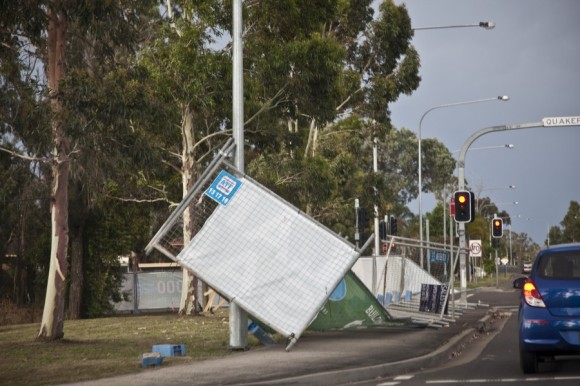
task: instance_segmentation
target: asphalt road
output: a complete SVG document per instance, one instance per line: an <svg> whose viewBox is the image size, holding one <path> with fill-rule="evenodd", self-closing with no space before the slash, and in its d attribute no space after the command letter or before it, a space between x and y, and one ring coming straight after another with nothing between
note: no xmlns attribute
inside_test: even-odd
<svg viewBox="0 0 580 386"><path fill-rule="evenodd" d="M238 353L222 358L160 368L120 377L106 378L79 383L84 386L141 386L165 384L177 385L270 385L274 384L331 385L349 384L388 385L400 384L399 376L407 376L406 382L417 382L421 385L436 379L450 379L451 374L460 379L476 374L467 370L460 377L456 370L474 361L465 358L479 358L479 352L487 348L489 343L497 338L508 320L508 313L516 310L519 294L507 283L501 288L488 287L469 292L467 301L475 306L446 327L437 329L427 328L398 328L333 331L304 335L292 350L286 352L283 345L261 346L244 353ZM506 333L508 338L498 341L503 345L501 351L514 346L515 333ZM513 354L506 353L511 360L512 373L521 376ZM441 373L443 378L435 378L439 373L426 370L438 368L444 370L453 365L449 373ZM428 374L431 378L419 378Z"/></svg>
<svg viewBox="0 0 580 386"><path fill-rule="evenodd" d="M400 374L384 379L357 383L357 384L378 385L384 386L389 385L411 386L428 385L476 385L480 384L493 385L515 384L559 386L580 385L580 357L558 358L552 362L541 363L539 374L529 375L523 374L519 365L517 311L517 295L512 306L508 305L500 298L495 299L497 310L502 316L486 334L475 340L461 352L461 356L456 359L435 368L416 373L406 374ZM503 294L510 299L513 299L512 294Z"/></svg>

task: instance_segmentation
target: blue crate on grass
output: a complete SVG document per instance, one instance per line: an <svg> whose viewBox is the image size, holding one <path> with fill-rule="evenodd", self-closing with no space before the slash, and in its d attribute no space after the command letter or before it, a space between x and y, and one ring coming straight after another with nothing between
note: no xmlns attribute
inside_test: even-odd
<svg viewBox="0 0 580 386"><path fill-rule="evenodd" d="M254 322L248 321L248 331L254 335L262 344L267 345L271 345L275 343L270 335L256 323Z"/></svg>
<svg viewBox="0 0 580 386"><path fill-rule="evenodd" d="M159 366L163 363L163 358L159 352L152 352L148 353L145 353L141 354L141 364L143 368L151 366Z"/></svg>
<svg viewBox="0 0 580 386"><path fill-rule="evenodd" d="M169 344L163 344L159 345L152 345L152 351L160 353L162 357L180 356L184 356L186 352L185 344L179 344L175 345Z"/></svg>

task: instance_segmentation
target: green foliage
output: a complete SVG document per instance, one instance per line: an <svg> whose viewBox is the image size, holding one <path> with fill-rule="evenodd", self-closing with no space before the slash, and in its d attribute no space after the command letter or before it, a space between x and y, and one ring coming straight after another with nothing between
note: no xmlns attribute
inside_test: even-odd
<svg viewBox="0 0 580 386"><path fill-rule="evenodd" d="M150 236L151 216L154 206L135 203L122 203L116 200L101 200L96 207L86 216L87 220L84 231L87 242L84 259L84 268L86 284L83 293L82 316L90 318L100 316L112 311L112 302L123 300L118 289L121 284L123 277L119 264L119 256L126 256L132 251L139 254L148 242Z"/></svg>
<svg viewBox="0 0 580 386"><path fill-rule="evenodd" d="M576 242L580 242L580 204L576 201L571 201L568 210L560 224L561 227L554 226L549 229L549 245L555 244Z"/></svg>
<svg viewBox="0 0 580 386"><path fill-rule="evenodd" d="M451 177L455 169L455 160L449 150L440 142L435 139L428 138L422 140L422 186L425 191L442 191L444 187L451 182Z"/></svg>
<svg viewBox="0 0 580 386"><path fill-rule="evenodd" d="M187 150L195 160L194 173L203 169L215 151L231 133L231 45L220 48L215 41L231 32L231 3L214 0L172 0L174 17L169 21L167 10L156 1L77 2L70 0L60 2L69 20L67 72L61 86L63 128L71 145L70 224L74 235L82 238L84 279L82 315L92 317L110 311L110 300L118 298L117 256L140 251L166 214L170 204L181 198L181 155ZM384 0L375 18L371 0L262 0L244 3L244 96L247 173L345 237L354 234L354 200L358 198L371 217L376 202L381 212L409 218L408 202L417 197L417 138L411 130L392 128L388 106L402 94L409 94L419 86L419 57L411 43L413 33L406 7ZM7 2L0 17L10 32L0 31L0 82L0 116L4 147L38 157L50 156L49 101L41 77L28 76L35 69L28 64L23 44L32 44L39 54L45 50L43 8L26 2ZM0 197L6 204L0 210L6 220L0 227L1 243L17 229L26 229L41 237L27 242L23 256L46 280L49 234L48 203L49 164L23 162L2 154L0 172L9 182L0 189ZM446 148L436 140L423 141L425 191L437 191L452 180L454 161ZM186 118L191 118L194 148L184 149L182 129ZM24 185L31 204L16 206L11 200ZM373 146L377 140L379 172L373 172ZM13 31L21 31L28 39L14 39ZM27 219L26 226L18 223L19 215ZM413 232L411 222L400 230Z"/></svg>

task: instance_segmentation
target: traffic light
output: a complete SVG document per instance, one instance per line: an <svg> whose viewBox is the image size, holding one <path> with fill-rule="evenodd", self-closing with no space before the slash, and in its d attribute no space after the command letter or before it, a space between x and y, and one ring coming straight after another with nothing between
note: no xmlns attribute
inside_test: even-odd
<svg viewBox="0 0 580 386"><path fill-rule="evenodd" d="M398 235L397 234L397 218L393 217L395 216L390 216L390 234L394 236Z"/></svg>
<svg viewBox="0 0 580 386"><path fill-rule="evenodd" d="M492 221L492 236L495 238L501 238L503 235L503 220L500 218L493 218Z"/></svg>
<svg viewBox="0 0 580 386"><path fill-rule="evenodd" d="M454 195L455 213L454 218L456 222L468 223L474 220L474 193L467 191L455 191Z"/></svg>
<svg viewBox="0 0 580 386"><path fill-rule="evenodd" d="M381 240L385 240L387 237L387 224L385 221L381 221L379 225L379 237Z"/></svg>
<svg viewBox="0 0 580 386"><path fill-rule="evenodd" d="M358 224L361 229L363 229L367 227L368 223L368 219L367 212L365 208L360 208L358 211Z"/></svg>

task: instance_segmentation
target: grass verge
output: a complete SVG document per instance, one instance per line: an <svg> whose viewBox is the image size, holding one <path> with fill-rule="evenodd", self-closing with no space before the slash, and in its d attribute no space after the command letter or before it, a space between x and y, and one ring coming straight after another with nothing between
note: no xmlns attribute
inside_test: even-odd
<svg viewBox="0 0 580 386"><path fill-rule="evenodd" d="M229 355L228 347L229 337L227 310L218 310L215 315L210 314L191 317L179 317L175 314L127 316L82 320L66 321L64 329L65 338L55 342L44 342L36 340L40 325L36 323L0 326L0 354L3 359L0 363L1 384L18 385L50 385L87 380L152 370L141 367L140 354L151 351L153 344L186 344L186 356L164 358L162 366L167 366ZM248 338L250 345L259 344L251 334Z"/></svg>

